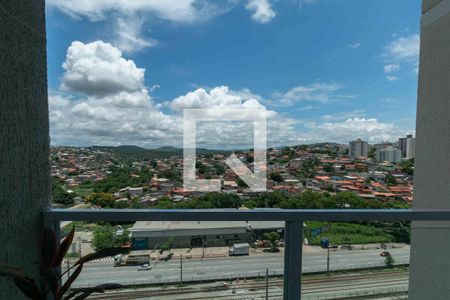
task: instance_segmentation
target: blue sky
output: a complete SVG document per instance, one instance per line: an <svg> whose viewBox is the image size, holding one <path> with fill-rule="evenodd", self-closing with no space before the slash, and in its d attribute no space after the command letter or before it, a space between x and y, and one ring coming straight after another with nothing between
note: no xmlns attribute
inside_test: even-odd
<svg viewBox="0 0 450 300"><path fill-rule="evenodd" d="M274 0L216 1L196 0L162 1L127 1L49 0L47 5L48 75L52 143L65 145L118 144L135 144L148 147L181 144L181 113L183 108L243 106L250 105L263 106L272 113L269 122L269 145L296 144L325 141L344 142L361 137L373 143L388 140L395 141L399 136L415 131L415 119L419 37L420 1L404 0L389 1L385 0ZM230 137L224 137L223 145L229 145Z"/></svg>

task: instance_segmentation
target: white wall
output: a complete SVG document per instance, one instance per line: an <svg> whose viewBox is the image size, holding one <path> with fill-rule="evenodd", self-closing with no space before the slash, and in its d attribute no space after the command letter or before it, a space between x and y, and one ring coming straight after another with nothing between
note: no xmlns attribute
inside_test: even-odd
<svg viewBox="0 0 450 300"><path fill-rule="evenodd" d="M450 0L423 0L423 14L421 22L421 45L416 134L416 148L413 208L418 209L450 209L450 59ZM450 227L448 222L415 222L413 226L412 239L409 299L416 300L430 299L437 300L450 298Z"/></svg>

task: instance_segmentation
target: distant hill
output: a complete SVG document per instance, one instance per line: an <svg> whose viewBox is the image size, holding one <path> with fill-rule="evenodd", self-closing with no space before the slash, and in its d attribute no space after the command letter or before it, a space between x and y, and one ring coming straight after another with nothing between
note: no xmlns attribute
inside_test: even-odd
<svg viewBox="0 0 450 300"><path fill-rule="evenodd" d="M94 146L90 148L97 149L103 151L112 153L120 156L125 159L138 160L146 160L159 159L166 158L174 156L183 156L183 149L178 148L170 146L166 146L153 149L148 149L137 146L131 145L125 145L121 146L114 147L110 146ZM199 148L195 151L200 155L228 153L231 151L225 150L213 150L202 148Z"/></svg>

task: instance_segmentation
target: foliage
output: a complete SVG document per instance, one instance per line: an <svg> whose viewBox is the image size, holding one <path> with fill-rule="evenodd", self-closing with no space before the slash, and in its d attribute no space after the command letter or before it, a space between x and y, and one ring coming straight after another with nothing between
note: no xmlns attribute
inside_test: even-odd
<svg viewBox="0 0 450 300"><path fill-rule="evenodd" d="M108 193L93 193L86 197L85 201L93 205L99 206L103 208L113 208L115 203L115 200L112 194Z"/></svg>
<svg viewBox="0 0 450 300"><path fill-rule="evenodd" d="M395 262L395 260L389 252L387 252L385 258L385 265L388 267L393 267Z"/></svg>
<svg viewBox="0 0 450 300"><path fill-rule="evenodd" d="M126 243L130 241L129 238L129 234L128 230L124 230L122 235L115 235L115 229L108 225L104 226L98 226L94 229L93 236L92 244L96 250L102 250L106 248L119 247Z"/></svg>
<svg viewBox="0 0 450 300"><path fill-rule="evenodd" d="M242 206L243 200L238 196L234 194L223 193L215 192L211 192L196 198L191 199L187 201L183 201L178 203L174 203L168 198L161 198L155 208L168 209L176 208L181 209L202 209L225 208L238 208Z"/></svg>
<svg viewBox="0 0 450 300"><path fill-rule="evenodd" d="M400 163L400 167L403 172L409 175L413 175L414 173L414 159L410 159L412 160L404 160Z"/></svg>
<svg viewBox="0 0 450 300"><path fill-rule="evenodd" d="M333 241L333 243L344 245L389 242L395 241L395 237L386 232L383 228L370 224L366 224L342 222L333 222L329 231L322 232L316 236L311 235L315 229L324 227L328 223L322 222L306 222L307 226L306 235L311 245L319 245L321 238L326 237Z"/></svg>
<svg viewBox="0 0 450 300"><path fill-rule="evenodd" d="M45 227L41 244L42 265L40 269L45 283L43 287L38 287L33 279L27 275L23 270L7 266L0 266L0 277L12 278L17 287L27 298L35 300L44 300L49 298L50 292L55 300L61 300L68 291L81 272L84 264L95 259L126 253L128 250L121 248L110 248L81 257L78 261L62 274L59 273L59 267L69 248L73 241L75 232L74 228L58 246L55 234L51 229ZM68 294L64 299L84 299L94 292L104 292L104 290L121 288L122 286L118 284L105 284L81 290L76 290ZM66 282L60 286L58 282L62 280L62 276L74 268L76 268Z"/></svg>
<svg viewBox="0 0 450 300"><path fill-rule="evenodd" d="M182 156L184 149L167 146L154 149L146 149L141 147L130 145L125 145L116 147L106 146L95 146L91 148L96 149L114 154L120 157L122 161L133 162L131 161L151 160L158 159L169 158L173 156ZM198 154L202 155L215 154L220 154L229 153L229 151L219 150L213 150L201 148L197 148L196 150Z"/></svg>
<svg viewBox="0 0 450 300"><path fill-rule="evenodd" d="M288 156L289 159L293 158L295 154L295 150L290 148L291 147L286 147L282 149L282 155L284 156Z"/></svg>
<svg viewBox="0 0 450 300"><path fill-rule="evenodd" d="M302 193L292 196L279 192L267 193L243 199L234 194L222 193L208 193L199 197L176 203L172 202L169 198L165 197L161 198L155 208L166 209L202 209L225 208L238 208L242 206L250 208L314 209L402 209L409 208L409 204L402 201L382 201L374 199L364 199L350 192L343 192L332 195L328 193L322 193L311 191L306 191ZM400 242L409 243L410 230L409 227L410 222L379 222L361 223L341 223L334 228L331 237L337 243L341 241L344 235L348 235L354 243Z"/></svg>
<svg viewBox="0 0 450 300"><path fill-rule="evenodd" d="M276 252L277 248L278 249L277 245L278 246L277 242L280 238L280 236L277 232L273 231L273 232L264 233L263 237L270 242L272 252Z"/></svg>
<svg viewBox="0 0 450 300"><path fill-rule="evenodd" d="M116 192L123 188L128 186L133 187L140 187L144 185L147 185L153 176L153 174L149 169L145 167L141 168L129 167L119 167L113 166L109 169L111 173L103 180L95 182L87 182L79 186L84 189L93 189L94 192L101 193L112 192Z"/></svg>
<svg viewBox="0 0 450 300"><path fill-rule="evenodd" d="M208 172L209 171L207 166L201 162L196 162L195 166L198 171L199 174L204 174Z"/></svg>
<svg viewBox="0 0 450 300"><path fill-rule="evenodd" d="M333 165L330 163L325 163L323 166L323 170L328 173L330 173L334 171Z"/></svg>
<svg viewBox="0 0 450 300"><path fill-rule="evenodd" d="M169 169L171 170L163 170L158 172L157 175L158 177L162 178L166 178L173 182L178 183L180 183L182 179L180 173L174 169Z"/></svg>
<svg viewBox="0 0 450 300"><path fill-rule="evenodd" d="M277 172L271 172L269 176L271 177L269 178L276 182L282 182L283 180L282 176Z"/></svg>
<svg viewBox="0 0 450 300"><path fill-rule="evenodd" d="M302 168L298 173L297 175L301 178L313 178L316 174L315 167L319 165L320 165L320 160L316 158L312 158L314 159L309 159L304 161L302 167Z"/></svg>
<svg viewBox="0 0 450 300"><path fill-rule="evenodd" d="M51 181L52 185L52 199L54 203L57 203L65 205L72 205L74 201L75 195L74 193L69 193L65 190L63 189L62 185L57 179L53 178L52 179Z"/></svg>
<svg viewBox="0 0 450 300"><path fill-rule="evenodd" d="M223 175L225 173L225 169L222 165L218 163L214 163L213 167L214 165L216 175Z"/></svg>
<svg viewBox="0 0 450 300"><path fill-rule="evenodd" d="M158 249L159 249L161 254L165 251L170 251L172 249L174 241L174 238L169 238L167 241L159 245Z"/></svg>
<svg viewBox="0 0 450 300"><path fill-rule="evenodd" d="M385 178L385 182L386 181L388 185L397 185L397 180L394 176L390 174L386 174Z"/></svg>

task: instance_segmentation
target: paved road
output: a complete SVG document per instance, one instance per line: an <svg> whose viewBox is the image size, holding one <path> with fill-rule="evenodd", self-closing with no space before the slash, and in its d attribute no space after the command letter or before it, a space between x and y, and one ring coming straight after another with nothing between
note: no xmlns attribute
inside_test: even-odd
<svg viewBox="0 0 450 300"><path fill-rule="evenodd" d="M265 269L269 268L270 274L283 274L283 256L279 254L262 255L235 257L209 258L202 261L197 259L183 260L183 279L189 281L214 279L221 280L239 277L251 277L265 274ZM176 282L180 280L180 262L178 258L167 262L159 262L152 271L138 271L136 266L118 267L114 268L112 262L98 262L87 264L80 276L75 283L75 286L82 287L91 286L108 282L126 284ZM352 251L330 251L330 269L335 270L360 268L384 265L384 258L379 255L382 250L354 250ZM314 272L326 270L326 251L303 253L303 272ZM391 249L390 251L397 263L409 263L409 247L399 249Z"/></svg>

